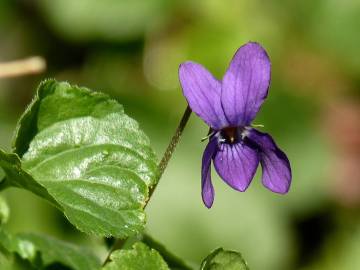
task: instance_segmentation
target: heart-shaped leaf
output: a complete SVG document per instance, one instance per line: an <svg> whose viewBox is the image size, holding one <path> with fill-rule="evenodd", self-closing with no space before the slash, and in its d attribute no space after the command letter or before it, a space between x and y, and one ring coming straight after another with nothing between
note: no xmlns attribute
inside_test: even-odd
<svg viewBox="0 0 360 270"><path fill-rule="evenodd" d="M89 233L105 236L127 237L143 230L145 219L144 207L148 198L148 190L157 180L157 161L148 138L140 129L136 121L132 119L125 114L121 105L104 94L52 80L48 80L41 84L35 98L19 122L13 146L16 153L21 156L22 162L21 166L26 174L26 179L21 178L21 183L39 183L39 189L43 188L55 200L69 220L80 230ZM14 185L18 186L19 179L2 166L6 174L7 180ZM43 197L42 192L35 192L33 185L20 185ZM18 170L21 164L16 164Z"/></svg>

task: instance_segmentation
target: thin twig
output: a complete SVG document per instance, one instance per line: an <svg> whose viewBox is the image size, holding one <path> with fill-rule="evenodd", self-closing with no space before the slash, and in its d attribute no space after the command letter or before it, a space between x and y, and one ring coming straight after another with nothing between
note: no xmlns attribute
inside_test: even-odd
<svg viewBox="0 0 360 270"><path fill-rule="evenodd" d="M158 177L156 184L152 187L150 188L149 193L149 198L144 207L144 210L148 203L149 201L153 194L153 193L157 186L174 152L176 147L179 142L184 129L188 121L192 111L191 110L189 106L188 105L177 128L158 166L158 174L157 179ZM103 264L104 266L108 261L109 263L111 253L116 250L122 248L127 240L127 238L125 239L117 239L111 248Z"/></svg>
<svg viewBox="0 0 360 270"><path fill-rule="evenodd" d="M31 57L24 59L7 62L0 62L0 78L5 78L14 77L32 74L37 74L43 72L46 68L46 63L45 61L42 57L36 56L32 57Z"/></svg>

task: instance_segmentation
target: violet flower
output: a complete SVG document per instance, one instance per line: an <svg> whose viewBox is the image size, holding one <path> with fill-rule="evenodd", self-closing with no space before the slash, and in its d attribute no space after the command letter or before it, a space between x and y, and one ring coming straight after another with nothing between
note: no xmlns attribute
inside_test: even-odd
<svg viewBox="0 0 360 270"><path fill-rule="evenodd" d="M283 194L288 192L292 178L290 164L284 152L279 149L270 135L256 130L251 124L264 100L267 96L270 83L271 65L269 58L265 50L257 43L249 42L238 49L233 58L224 76L222 81L218 81L212 74L199 64L190 61L181 64L179 70L179 76L184 95L193 111L210 126L209 141L203 154L202 163L202 198L205 205L210 209L214 200L214 190L211 179L211 161L213 161L216 171L225 182L233 188L242 192L246 190L255 174L259 163L262 167L262 182L264 186L274 192Z"/></svg>

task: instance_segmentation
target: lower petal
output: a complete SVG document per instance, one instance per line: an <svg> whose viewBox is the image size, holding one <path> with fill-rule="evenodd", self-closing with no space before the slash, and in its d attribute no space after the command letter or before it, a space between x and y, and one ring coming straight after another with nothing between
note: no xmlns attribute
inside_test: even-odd
<svg viewBox="0 0 360 270"><path fill-rule="evenodd" d="M217 144L216 140L212 139L208 144L204 151L202 159L202 168L201 175L202 181L201 185L202 189L202 198L204 203L207 208L211 208L212 205L214 200L214 190L211 179L211 162L212 158L217 150Z"/></svg>
<svg viewBox="0 0 360 270"><path fill-rule="evenodd" d="M229 185L233 188L239 191L245 191L249 185L255 174L259 161L258 153L253 148L248 145L244 143L237 143L235 144L221 144L220 149L216 154L214 160L214 165L217 172L222 179Z"/></svg>
<svg viewBox="0 0 360 270"><path fill-rule="evenodd" d="M258 146L260 155L260 161L263 169L262 180L263 185L269 189L274 192L283 194L287 193L290 187L292 175L291 170L290 163L287 157L283 151L279 149L270 135L265 133L260 132L254 129L252 129L250 133L249 138Z"/></svg>

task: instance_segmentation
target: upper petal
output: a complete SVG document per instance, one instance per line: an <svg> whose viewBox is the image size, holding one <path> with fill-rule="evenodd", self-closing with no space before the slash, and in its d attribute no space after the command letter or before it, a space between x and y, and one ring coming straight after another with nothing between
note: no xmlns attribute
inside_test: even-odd
<svg viewBox="0 0 360 270"><path fill-rule="evenodd" d="M238 49L233 58L224 76L222 83L222 89L221 102L226 116L231 125L236 126L245 126L250 124L255 117L267 95L270 83L271 71L271 64L268 56L264 48L263 48L257 43L249 42Z"/></svg>
<svg viewBox="0 0 360 270"><path fill-rule="evenodd" d="M292 175L290 163L287 157L284 152L279 149L270 135L256 130L252 129L249 134L249 138L256 143L259 149L260 157L260 161L263 169L262 180L263 185L269 189L274 192L283 194L288 192L291 183Z"/></svg>
<svg viewBox="0 0 360 270"><path fill-rule="evenodd" d="M256 172L257 167L259 162L259 158L257 152L251 147L244 143L238 143L230 145L231 144L221 144L219 151L216 154L214 160L214 165L217 172L223 180L233 188L239 191L245 191L249 185Z"/></svg>
<svg viewBox="0 0 360 270"><path fill-rule="evenodd" d="M220 129L228 125L225 115L221 106L221 85L219 81L214 78L212 74L199 64L192 62L185 62L180 65L179 70L179 77L183 92L184 95L188 102L188 103L192 110L210 126L215 129Z"/></svg>
<svg viewBox="0 0 360 270"><path fill-rule="evenodd" d="M201 185L202 191L202 198L204 203L207 208L211 208L212 205L214 200L214 190L211 179L211 162L212 158L217 150L217 143L215 139L212 139L208 144L204 151L202 159L202 168L201 175L202 181Z"/></svg>

